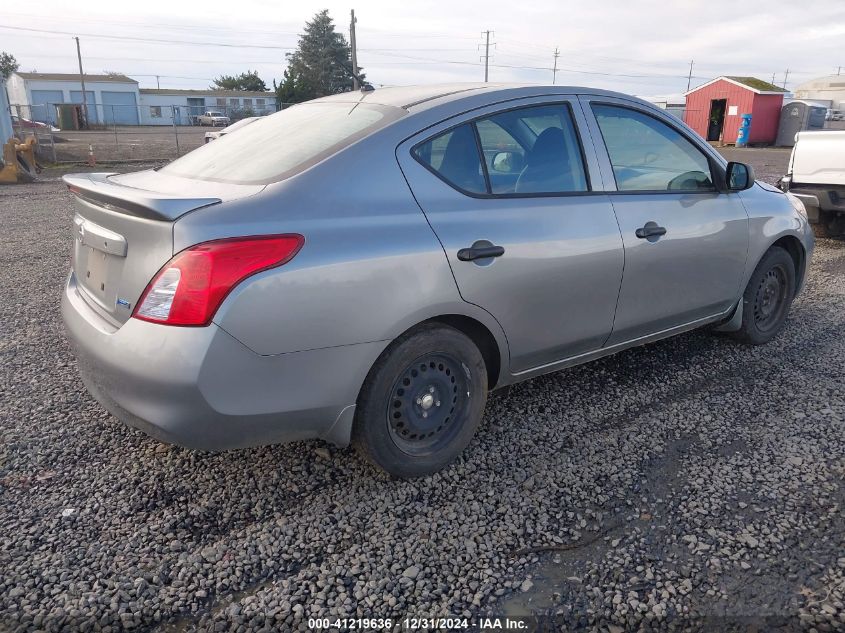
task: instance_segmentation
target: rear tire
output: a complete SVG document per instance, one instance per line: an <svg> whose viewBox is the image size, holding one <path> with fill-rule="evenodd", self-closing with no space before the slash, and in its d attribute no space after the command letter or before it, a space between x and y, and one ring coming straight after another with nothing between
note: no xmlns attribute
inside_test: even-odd
<svg viewBox="0 0 845 633"><path fill-rule="evenodd" d="M790 255L781 247L772 247L761 259L750 279L743 295L743 308L742 327L732 335L742 342L755 345L765 344L774 338L783 328L796 288L796 276L794 263Z"/></svg>
<svg viewBox="0 0 845 633"><path fill-rule="evenodd" d="M481 352L469 338L454 328L438 324L426 324L404 335L392 343L373 366L359 395L353 429L353 444L366 459L393 476L403 478L425 476L441 470L453 461L470 442L481 420L487 397L487 371Z"/></svg>

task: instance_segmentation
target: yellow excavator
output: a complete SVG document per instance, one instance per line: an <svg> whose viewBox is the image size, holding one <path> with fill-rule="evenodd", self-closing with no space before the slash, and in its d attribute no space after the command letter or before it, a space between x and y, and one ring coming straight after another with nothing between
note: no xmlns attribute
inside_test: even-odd
<svg viewBox="0 0 845 633"><path fill-rule="evenodd" d="M30 182L34 180L37 174L41 172L41 167L34 156L37 143L35 137L29 137L23 142L16 138L11 138L3 145L2 162L0 162L0 184L7 183Z"/></svg>

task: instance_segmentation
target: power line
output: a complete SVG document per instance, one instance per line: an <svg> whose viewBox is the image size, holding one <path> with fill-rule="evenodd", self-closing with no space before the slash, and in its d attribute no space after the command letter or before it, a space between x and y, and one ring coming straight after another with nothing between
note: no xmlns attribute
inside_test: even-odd
<svg viewBox="0 0 845 633"><path fill-rule="evenodd" d="M149 38L121 35L105 35L86 33L80 33L77 35L101 39L138 41L156 43L161 43L183 45L206 46L213 46L231 48L250 48L276 50L295 50L296 47L287 47L279 46L237 43L208 42L191 40L175 40L160 38ZM5 29L40 33L44 33L75 36L74 32L45 29L41 29L0 25L0 29Z"/></svg>
<svg viewBox="0 0 845 633"><path fill-rule="evenodd" d="M558 67L557 72L561 72L592 75L617 77L650 79L655 78L670 78L674 79L687 77L686 75L678 74L635 74L613 73L591 70ZM455 60L446 60L427 57L413 56L397 53L393 53L389 56L420 61L454 65L484 66L484 61L474 62ZM489 63L489 67L498 68L523 69L543 71L550 71L554 68L550 66L540 66L518 65ZM694 76L691 78L709 80L714 77ZM380 55L385 53L374 53Z"/></svg>

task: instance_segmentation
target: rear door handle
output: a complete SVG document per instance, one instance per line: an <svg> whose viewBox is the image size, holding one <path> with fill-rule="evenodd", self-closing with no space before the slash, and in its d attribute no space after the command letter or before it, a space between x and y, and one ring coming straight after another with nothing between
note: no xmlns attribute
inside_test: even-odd
<svg viewBox="0 0 845 633"><path fill-rule="evenodd" d="M635 234L637 238L646 239L655 238L655 239L667 233L666 227L658 226L655 222L649 221L643 227L636 229Z"/></svg>
<svg viewBox="0 0 845 633"><path fill-rule="evenodd" d="M457 256L460 261L471 261L479 259L498 257L502 256L506 252L503 246L491 245L490 246L486 246L463 248L458 251Z"/></svg>

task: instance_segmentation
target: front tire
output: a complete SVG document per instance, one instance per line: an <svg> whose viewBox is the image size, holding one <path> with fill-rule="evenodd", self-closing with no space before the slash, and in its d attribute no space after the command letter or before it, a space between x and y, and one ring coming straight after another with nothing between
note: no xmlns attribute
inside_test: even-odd
<svg viewBox="0 0 845 633"><path fill-rule="evenodd" d="M734 333L734 337L746 343L757 345L765 344L774 338L783 328L796 288L796 275L794 262L789 254L781 247L772 247L761 259L750 279L743 295L743 314L741 330Z"/></svg>
<svg viewBox="0 0 845 633"><path fill-rule="evenodd" d="M470 442L481 420L487 397L487 371L481 352L469 338L454 328L438 324L427 324L409 332L393 342L372 367L359 396L353 428L353 443L365 458L391 475L401 478L425 476L441 470L454 460Z"/></svg>

